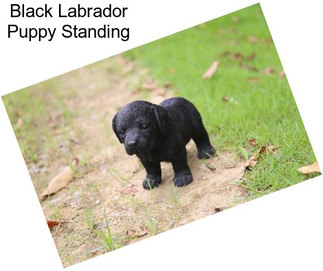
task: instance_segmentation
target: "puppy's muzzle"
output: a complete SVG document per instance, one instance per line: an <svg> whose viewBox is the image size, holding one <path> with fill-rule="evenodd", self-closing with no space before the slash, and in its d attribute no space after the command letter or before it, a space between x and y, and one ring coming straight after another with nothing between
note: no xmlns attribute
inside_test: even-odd
<svg viewBox="0 0 323 271"><path fill-rule="evenodd" d="M137 150L138 140L130 140L126 142L125 146L126 152L130 155L134 155L132 154L136 153Z"/></svg>

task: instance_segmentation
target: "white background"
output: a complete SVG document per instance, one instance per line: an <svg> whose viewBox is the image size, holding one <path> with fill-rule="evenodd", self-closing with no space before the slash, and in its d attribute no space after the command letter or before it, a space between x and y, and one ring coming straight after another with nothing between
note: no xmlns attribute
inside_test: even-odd
<svg viewBox="0 0 323 271"><path fill-rule="evenodd" d="M322 223L323 189L322 176L313 179L181 227L68 268L73 270L167 270L322 270L323 221ZM1 77L0 94L2 95L44 80L137 46L231 12L257 2L257 1L162 1L111 1L130 8L126 20L111 20L110 25L131 26L131 41L103 40L79 41L56 39L52 42L32 43L22 40L6 38L7 25L14 20L9 18L9 1L2 0L0 6L1 31L0 52ZM0 220L0 269L5 270L63 270L55 245L49 231L4 107L1 101L0 106ZM322 10L319 1L281 1L267 0L260 2L268 24L318 161L323 161L322 104L322 25ZM59 26L67 21L52 19L43 20L15 19L16 24ZM105 4L111 2L78 0L77 3ZM25 2L37 6L45 1L30 0ZM61 1L66 5L77 2ZM57 1L47 0L55 6Z"/></svg>

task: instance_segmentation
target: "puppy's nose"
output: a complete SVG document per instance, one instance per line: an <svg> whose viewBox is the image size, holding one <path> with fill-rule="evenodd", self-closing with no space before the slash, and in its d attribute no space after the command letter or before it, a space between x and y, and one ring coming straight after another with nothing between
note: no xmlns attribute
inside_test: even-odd
<svg viewBox="0 0 323 271"><path fill-rule="evenodd" d="M127 142L128 147L132 148L136 146L138 142L136 141L138 140L131 140Z"/></svg>

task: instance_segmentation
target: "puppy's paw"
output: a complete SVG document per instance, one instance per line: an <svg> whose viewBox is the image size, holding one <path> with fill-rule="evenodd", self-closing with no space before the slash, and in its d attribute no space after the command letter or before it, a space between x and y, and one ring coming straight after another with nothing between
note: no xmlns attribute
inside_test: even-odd
<svg viewBox="0 0 323 271"><path fill-rule="evenodd" d="M176 173L174 179L174 184L175 186L180 187L190 184L193 180L192 174L191 173L187 171L183 171L183 172Z"/></svg>
<svg viewBox="0 0 323 271"><path fill-rule="evenodd" d="M207 146L202 148L201 147L198 151L198 159L208 159L213 156L214 156L216 152L214 148L210 145Z"/></svg>
<svg viewBox="0 0 323 271"><path fill-rule="evenodd" d="M158 186L161 182L161 177L159 176L155 176L149 175L143 180L142 184L143 188L148 189L148 190Z"/></svg>

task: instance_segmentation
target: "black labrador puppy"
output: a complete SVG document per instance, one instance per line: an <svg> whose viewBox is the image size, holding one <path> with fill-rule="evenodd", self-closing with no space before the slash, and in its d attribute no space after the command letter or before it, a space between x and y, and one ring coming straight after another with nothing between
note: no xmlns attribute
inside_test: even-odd
<svg viewBox="0 0 323 271"><path fill-rule="evenodd" d="M126 152L130 155L136 154L146 169L147 175L142 184L145 189L157 187L161 182L161 172L160 161L166 161L171 162L175 173L174 180L174 184L179 187L187 185L193 181L193 178L189 167L187 163L187 156L185 146L192 137L197 146L199 159L206 159L215 154L215 150L210 143L208 135L204 127L200 114L192 103L183 98L175 97L163 101L159 106L145 101L135 101L128 104L121 108L114 117L112 123L113 129L120 142L124 144Z"/></svg>

